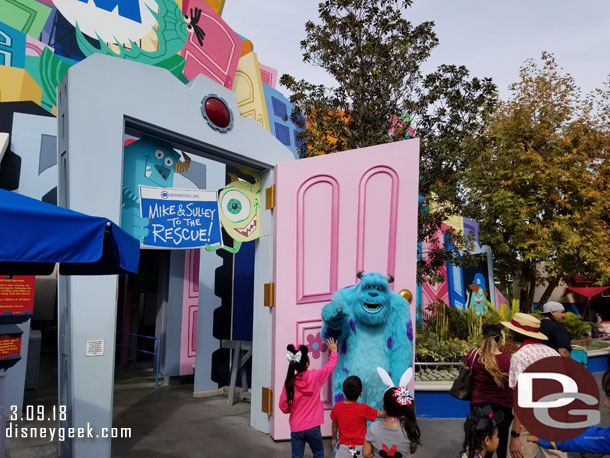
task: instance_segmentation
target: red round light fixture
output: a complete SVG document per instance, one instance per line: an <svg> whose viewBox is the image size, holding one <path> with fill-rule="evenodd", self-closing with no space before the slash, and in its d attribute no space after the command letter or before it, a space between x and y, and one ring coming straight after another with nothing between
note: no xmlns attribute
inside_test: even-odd
<svg viewBox="0 0 610 458"><path fill-rule="evenodd" d="M204 97L202 101L202 106L201 108L202 114L212 128L222 132L226 132L232 128L233 120L233 115L226 102L218 96L211 94Z"/></svg>

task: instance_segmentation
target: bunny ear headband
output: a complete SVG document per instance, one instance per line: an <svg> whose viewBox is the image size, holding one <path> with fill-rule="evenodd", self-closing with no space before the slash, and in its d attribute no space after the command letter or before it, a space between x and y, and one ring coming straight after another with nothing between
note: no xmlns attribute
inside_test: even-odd
<svg viewBox="0 0 610 458"><path fill-rule="evenodd" d="M413 377L413 368L408 368L402 375L398 386L394 386L391 378L387 372L381 367L377 367L377 372L384 383L389 389L393 391L393 397L395 397L397 403L403 406L409 405L413 403L413 397L411 393L407 388Z"/></svg>

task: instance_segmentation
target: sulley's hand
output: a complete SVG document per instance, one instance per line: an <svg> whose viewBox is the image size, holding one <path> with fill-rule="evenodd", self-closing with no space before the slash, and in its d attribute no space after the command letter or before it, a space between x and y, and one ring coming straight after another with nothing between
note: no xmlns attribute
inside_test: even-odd
<svg viewBox="0 0 610 458"><path fill-rule="evenodd" d="M327 326L331 328L337 328L341 326L344 320L348 316L345 312L347 305L342 301L333 300L329 304L325 305L322 311L322 318Z"/></svg>

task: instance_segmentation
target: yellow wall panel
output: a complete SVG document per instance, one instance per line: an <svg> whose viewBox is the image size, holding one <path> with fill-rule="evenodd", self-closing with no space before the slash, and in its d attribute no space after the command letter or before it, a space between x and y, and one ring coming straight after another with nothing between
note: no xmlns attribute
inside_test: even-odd
<svg viewBox="0 0 610 458"><path fill-rule="evenodd" d="M232 89L235 95L241 116L253 118L268 130L270 130L265 100L260 73L257 56L254 51L240 58L237 68Z"/></svg>
<svg viewBox="0 0 610 458"><path fill-rule="evenodd" d="M445 223L455 229L457 233L459 233L463 234L464 232L464 221L462 216L451 216L446 219Z"/></svg>
<svg viewBox="0 0 610 458"><path fill-rule="evenodd" d="M42 90L31 76L27 73L25 69L4 66L0 66L0 102L25 101L32 101L40 105L42 96Z"/></svg>

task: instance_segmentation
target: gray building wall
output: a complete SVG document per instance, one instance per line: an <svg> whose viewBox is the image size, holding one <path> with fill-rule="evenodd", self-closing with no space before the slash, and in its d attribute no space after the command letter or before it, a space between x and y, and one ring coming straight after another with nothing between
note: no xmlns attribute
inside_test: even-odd
<svg viewBox="0 0 610 458"><path fill-rule="evenodd" d="M62 206L119 221L121 200L123 135L126 125L135 133L155 133L191 152L194 147L203 156L220 162L245 165L261 172L264 187L273 182L272 168L280 161L294 160L292 153L252 119L241 117L234 97L231 91L201 75L186 87L163 69L96 54L71 67L58 88L58 107L59 201ZM60 307L59 367L60 403L68 406L68 419L63 426L83 427L88 423L95 429L112 427L112 416L117 276L60 278L59 297ZM270 381L271 349L268 336L271 332L270 312L262 306L262 284L272 279L270 232L263 232L268 236L257 245L255 278L254 329L261 328L254 336L253 369L253 394ZM207 94L217 94L226 100L234 116L233 129L225 134L210 128L202 117L199 102ZM111 439L98 438L93 440L75 439L61 444L61 456L90 457L110 457ZM208 374L211 363L206 352L200 350L199 340L208 338L201 325L198 330L197 373ZM104 356L85 357L86 342L91 339L105 340ZM200 284L200 300L199 324L213 304L206 301L202 289L214 292L209 284ZM254 403L251 410L258 418L252 420L257 429L268 430L267 418ZM264 227L271 227L271 212L263 210L262 221ZM202 268L207 256L202 256Z"/></svg>

